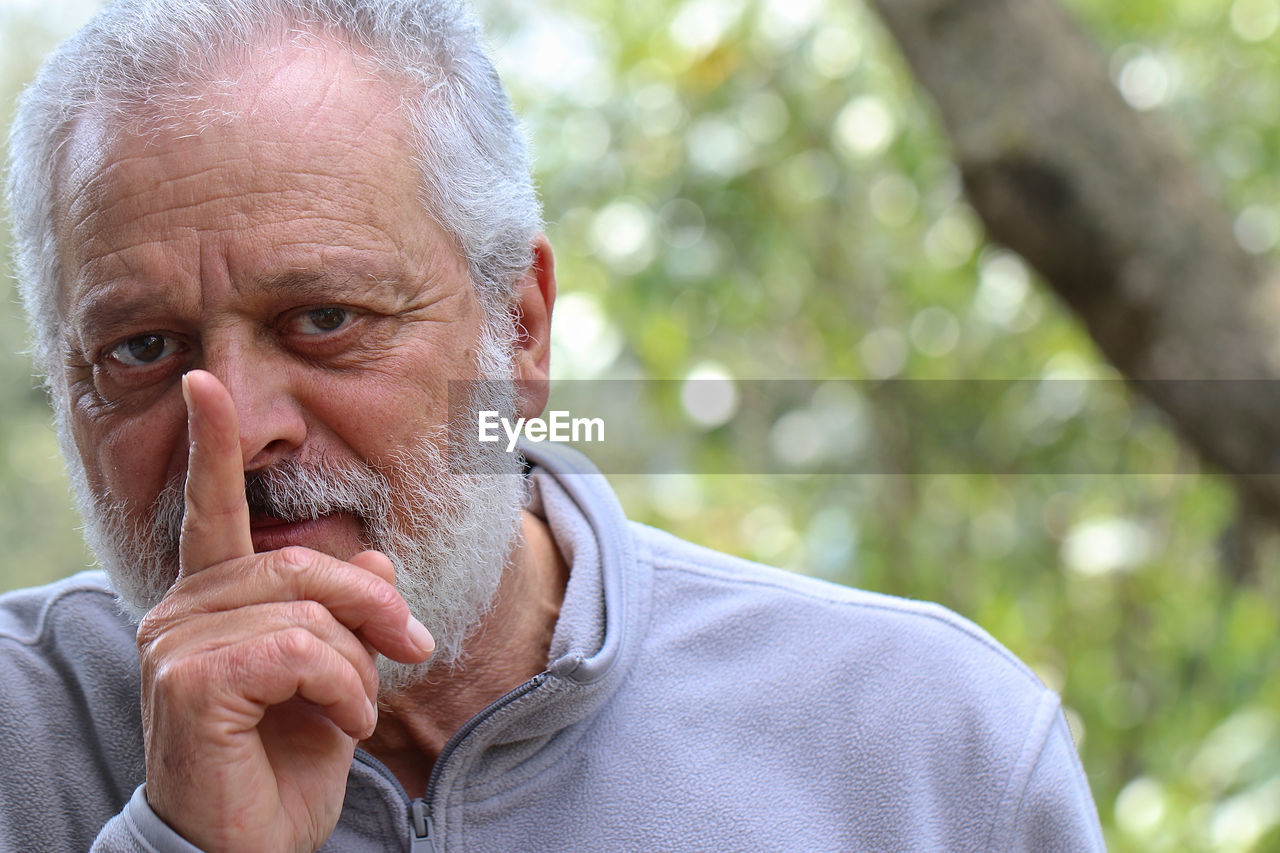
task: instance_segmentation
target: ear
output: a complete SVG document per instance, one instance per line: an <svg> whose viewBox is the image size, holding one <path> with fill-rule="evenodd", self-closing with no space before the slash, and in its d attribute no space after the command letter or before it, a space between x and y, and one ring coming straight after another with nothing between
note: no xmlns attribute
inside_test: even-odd
<svg viewBox="0 0 1280 853"><path fill-rule="evenodd" d="M517 336L514 355L514 377L519 391L518 416L529 418L539 416L546 404L549 393L548 385L549 373L551 320L557 289L552 248L545 235L538 235L532 242L532 263L520 281L511 308L516 325Z"/></svg>

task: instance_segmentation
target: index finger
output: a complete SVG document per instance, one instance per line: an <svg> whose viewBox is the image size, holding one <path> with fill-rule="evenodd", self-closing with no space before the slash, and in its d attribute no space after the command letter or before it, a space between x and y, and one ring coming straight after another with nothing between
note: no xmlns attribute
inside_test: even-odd
<svg viewBox="0 0 1280 853"><path fill-rule="evenodd" d="M185 509L180 542L180 576L185 576L234 558L251 555L253 550L235 405L228 391L216 377L206 371L194 370L182 376L182 388L188 414L189 457L185 490Z"/></svg>

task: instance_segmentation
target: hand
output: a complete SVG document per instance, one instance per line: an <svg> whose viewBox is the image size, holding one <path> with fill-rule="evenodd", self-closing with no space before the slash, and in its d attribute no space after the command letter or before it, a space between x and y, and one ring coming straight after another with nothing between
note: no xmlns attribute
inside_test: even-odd
<svg viewBox="0 0 1280 853"><path fill-rule="evenodd" d="M255 555L252 545L235 406L228 392L212 374L194 370L183 378L190 442L178 581L143 621L138 632L148 800L154 811L187 840L207 851L314 851L330 835L339 817L355 744L375 730L378 679L374 660L376 653L413 663L430 657L432 643L393 586L393 568L385 555L369 550L344 561L298 546Z"/></svg>

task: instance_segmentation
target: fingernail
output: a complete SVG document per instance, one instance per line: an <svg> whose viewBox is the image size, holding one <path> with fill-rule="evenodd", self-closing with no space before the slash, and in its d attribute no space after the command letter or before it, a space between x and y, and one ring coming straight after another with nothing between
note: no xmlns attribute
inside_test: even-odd
<svg viewBox="0 0 1280 853"><path fill-rule="evenodd" d="M370 721L367 727L368 735L366 736L371 736L376 728L378 717L376 706L372 701L366 698L367 710L367 716Z"/></svg>
<svg viewBox="0 0 1280 853"><path fill-rule="evenodd" d="M194 422L197 416L196 410L193 404L189 383L190 376L185 372L181 377L181 389L185 404L189 437L193 428Z"/></svg>
<svg viewBox="0 0 1280 853"><path fill-rule="evenodd" d="M406 623L405 630L412 643L425 654L430 655L434 650L435 644L433 638L427 628L410 614Z"/></svg>

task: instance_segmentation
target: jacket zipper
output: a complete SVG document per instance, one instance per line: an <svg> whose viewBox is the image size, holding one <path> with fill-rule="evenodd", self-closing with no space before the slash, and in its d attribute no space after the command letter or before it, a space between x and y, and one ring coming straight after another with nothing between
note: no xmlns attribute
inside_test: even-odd
<svg viewBox="0 0 1280 853"><path fill-rule="evenodd" d="M395 783L400 789L409 803L411 853L440 853L436 845L430 805L434 800L440 775L439 771L465 738L481 724L502 708L536 690L550 677L549 673L543 672L504 695L470 720L451 737L442 750L435 763L423 797L410 799L399 782L385 765L370 755L366 755L364 762Z"/></svg>
<svg viewBox="0 0 1280 853"><path fill-rule="evenodd" d="M411 843L411 853L436 853L429 807L423 799L414 799L410 806L410 813L412 826Z"/></svg>

